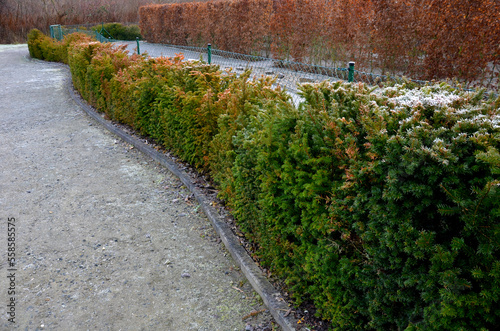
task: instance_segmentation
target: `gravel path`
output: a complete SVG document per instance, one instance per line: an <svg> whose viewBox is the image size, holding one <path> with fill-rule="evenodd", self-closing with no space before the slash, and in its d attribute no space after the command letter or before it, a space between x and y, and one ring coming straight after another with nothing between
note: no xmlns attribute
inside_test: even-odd
<svg viewBox="0 0 500 331"><path fill-rule="evenodd" d="M265 308L220 242L209 222L177 178L93 122L71 99L65 85L70 73L64 65L31 60L26 45L0 46L0 245L1 258L0 293L0 330L246 330L262 330L272 326L272 318L266 310L243 321L243 317ZM10 266L7 261L7 237L15 239L15 263ZM15 312L14 323L8 320L10 310ZM13 299L16 305L14 310L8 306Z"/></svg>

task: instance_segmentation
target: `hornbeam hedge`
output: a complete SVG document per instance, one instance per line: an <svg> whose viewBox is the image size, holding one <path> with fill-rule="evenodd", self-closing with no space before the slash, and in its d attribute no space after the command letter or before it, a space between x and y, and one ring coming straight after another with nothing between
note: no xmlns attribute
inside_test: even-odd
<svg viewBox="0 0 500 331"><path fill-rule="evenodd" d="M416 1L346 0L232 0L140 6L140 27L145 39L151 42L205 47L209 43L221 50L254 55L267 55L271 53L274 58L332 66L343 66L350 61L355 61L359 70L377 73L389 73L393 75L406 75L415 79L457 79L466 84L495 89L499 87L500 46L500 2L493 0L420 0Z"/></svg>
<svg viewBox="0 0 500 331"><path fill-rule="evenodd" d="M275 88L271 79L249 80L249 72L240 76L200 62L184 62L181 55L174 58L147 58L136 55L130 56L121 48L89 41L83 36L71 36L60 44L36 31L31 31L29 40L30 54L41 59L55 53L67 59L75 86L89 102L112 119L125 123L150 136L201 170L210 172L240 227L258 248L253 255L285 280L297 301L310 300L317 306L319 316L330 321L334 329L421 330L495 330L500 323L500 98L484 98L483 92L455 91L445 84L418 87L407 84L376 88L344 82L305 84L300 87L304 101L296 108L284 90Z"/></svg>

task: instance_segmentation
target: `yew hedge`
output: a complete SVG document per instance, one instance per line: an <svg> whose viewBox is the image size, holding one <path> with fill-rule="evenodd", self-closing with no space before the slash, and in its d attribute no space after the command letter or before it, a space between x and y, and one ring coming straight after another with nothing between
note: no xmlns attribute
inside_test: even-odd
<svg viewBox="0 0 500 331"><path fill-rule="evenodd" d="M483 93L455 91L445 84L420 87L401 85L374 89L362 84L339 82L301 85L300 89L305 100L297 108L284 91L274 87L272 79L249 80L249 72L239 76L199 62L183 62L182 57L149 59L136 55L128 56L123 49L71 37L74 42L48 43L43 35L32 31L29 40L30 54L43 59L55 46L65 50L75 86L88 101L111 118L134 127L143 134L149 135L203 171L209 171L241 228L258 248L254 255L286 281L297 301L312 300L320 317L330 320L334 329L420 330L494 330L500 323L500 139L499 98L484 98Z"/></svg>
<svg viewBox="0 0 500 331"><path fill-rule="evenodd" d="M104 31L102 31L102 35L107 38L110 38L116 40L123 40L127 41L136 40L137 38L142 39L142 38L139 26L134 24L128 25L123 24L114 22L116 23L107 23L94 26L90 28L94 31L100 32L104 27Z"/></svg>

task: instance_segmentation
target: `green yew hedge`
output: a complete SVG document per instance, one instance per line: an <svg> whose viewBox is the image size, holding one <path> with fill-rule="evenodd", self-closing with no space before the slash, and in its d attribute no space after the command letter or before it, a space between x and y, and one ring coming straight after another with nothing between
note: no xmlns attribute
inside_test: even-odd
<svg viewBox="0 0 500 331"><path fill-rule="evenodd" d="M330 320L334 329L420 330L494 330L500 323L500 116L500 98L485 98L482 92L455 91L445 84L419 87L408 84L376 88L344 82L305 84L300 87L304 100L297 108L285 92L274 87L271 79L250 80L248 71L240 76L200 62L184 62L182 57L149 59L136 55L129 56L123 49L90 41L81 36L70 36L62 42L49 41L40 32L32 31L29 36L30 55L34 57L68 62L74 85L91 104L110 118L131 126L145 135L149 135L183 159L211 175L241 228L259 249L253 255L286 281L297 301L310 300L317 306L319 316Z"/></svg>
<svg viewBox="0 0 500 331"><path fill-rule="evenodd" d="M117 40L124 40L128 41L132 40L136 40L137 38L142 39L141 32L139 26L134 24L130 25L126 25L119 23L106 23L90 27L94 31L100 32L103 28L106 30L101 33L107 38L111 38Z"/></svg>

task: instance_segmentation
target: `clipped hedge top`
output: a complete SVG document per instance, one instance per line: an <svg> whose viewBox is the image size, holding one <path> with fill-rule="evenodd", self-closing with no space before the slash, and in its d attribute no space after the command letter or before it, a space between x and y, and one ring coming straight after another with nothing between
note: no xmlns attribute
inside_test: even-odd
<svg viewBox="0 0 500 331"><path fill-rule="evenodd" d="M73 44L52 42L34 31L29 39L31 56L67 59L75 86L88 101L111 118L131 126L165 146L178 156L211 175L241 228L255 243L255 255L262 263L285 279L298 302L308 299L314 302L320 315L339 329L435 329L439 330L494 329L500 322L500 121L500 98L485 99L483 92L456 91L444 83L420 87L407 84L378 88L338 81L300 85L304 101L297 108L284 91L275 87L272 79L249 80L249 72L242 75L222 73L217 66L183 62L182 57L150 59L137 55L128 56L123 49L75 39Z"/></svg>

